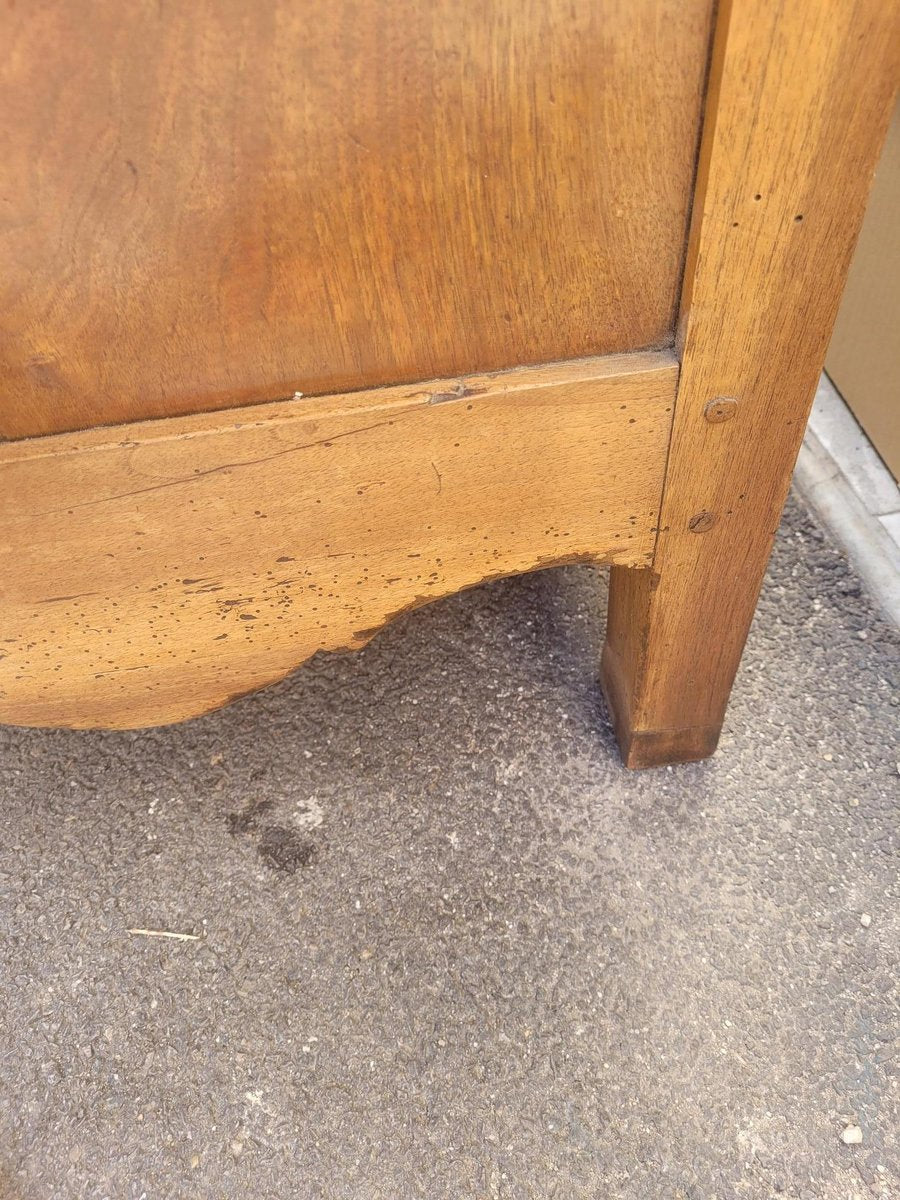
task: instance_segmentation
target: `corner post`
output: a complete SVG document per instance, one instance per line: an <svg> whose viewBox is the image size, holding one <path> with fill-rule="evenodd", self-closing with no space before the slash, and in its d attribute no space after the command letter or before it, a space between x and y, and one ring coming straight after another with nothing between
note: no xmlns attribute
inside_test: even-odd
<svg viewBox="0 0 900 1200"><path fill-rule="evenodd" d="M896 5L879 0L723 0L719 6L678 329L680 375L656 547L651 570L612 569L603 680L625 763L633 768L703 758L714 751L790 482L891 109L897 79L899 35Z"/></svg>

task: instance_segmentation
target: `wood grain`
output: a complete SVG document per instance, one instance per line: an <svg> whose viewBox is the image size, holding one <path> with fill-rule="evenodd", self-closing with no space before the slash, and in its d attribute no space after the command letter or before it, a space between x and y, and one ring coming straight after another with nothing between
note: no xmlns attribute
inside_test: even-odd
<svg viewBox="0 0 900 1200"><path fill-rule="evenodd" d="M734 0L720 4L681 316L679 345L682 362L658 543L650 571L613 571L604 676L626 762L637 767L712 753L754 608L832 327L896 85L900 44L896 5L875 0ZM737 400L730 419L721 420L722 405L707 407L719 398Z"/></svg>
<svg viewBox="0 0 900 1200"><path fill-rule="evenodd" d="M677 371L671 351L600 359L330 397L294 401L7 443L0 450L0 720L14 724L129 727L170 722L211 710L234 696L277 679L318 650L359 647L393 615L486 579L574 560L646 564L654 542Z"/></svg>
<svg viewBox="0 0 900 1200"><path fill-rule="evenodd" d="M312 394L672 344L708 50L711 0L370 0L200 0L180 5L154 0L23 0L2 7L0 77L0 436L11 438Z"/></svg>

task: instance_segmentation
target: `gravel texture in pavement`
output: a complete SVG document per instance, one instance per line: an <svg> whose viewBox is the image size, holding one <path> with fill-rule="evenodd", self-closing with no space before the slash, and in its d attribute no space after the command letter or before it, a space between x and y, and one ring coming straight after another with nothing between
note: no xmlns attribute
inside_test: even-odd
<svg viewBox="0 0 900 1200"><path fill-rule="evenodd" d="M629 774L619 765L597 684L606 579L589 568L567 568L487 585L398 620L360 653L317 657L282 684L180 727L119 734L0 729L3 824L0 840L0 1196L5 1200L264 1200L846 1200L899 1196L900 1087L891 1055L898 1029L898 641L827 538L793 501L782 526L717 757L705 763Z"/></svg>

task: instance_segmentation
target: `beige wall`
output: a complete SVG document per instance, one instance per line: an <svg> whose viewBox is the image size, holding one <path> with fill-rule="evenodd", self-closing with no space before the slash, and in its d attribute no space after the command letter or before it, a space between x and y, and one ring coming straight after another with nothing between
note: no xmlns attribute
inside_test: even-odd
<svg viewBox="0 0 900 1200"><path fill-rule="evenodd" d="M896 478L900 478L900 109L898 105L888 134L827 359L826 370Z"/></svg>

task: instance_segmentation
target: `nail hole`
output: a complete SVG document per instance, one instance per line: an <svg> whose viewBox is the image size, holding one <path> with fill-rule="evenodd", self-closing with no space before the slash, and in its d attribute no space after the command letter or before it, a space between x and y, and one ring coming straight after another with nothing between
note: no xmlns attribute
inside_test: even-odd
<svg viewBox="0 0 900 1200"><path fill-rule="evenodd" d="M794 217L794 221L797 222L801 222L803 219L803 214L799 214Z"/></svg>
<svg viewBox="0 0 900 1200"><path fill-rule="evenodd" d="M762 197L760 193L756 193L758 194L755 194L754 199L756 201L760 201Z"/></svg>

